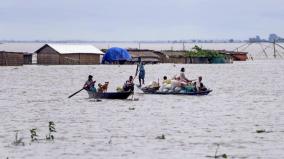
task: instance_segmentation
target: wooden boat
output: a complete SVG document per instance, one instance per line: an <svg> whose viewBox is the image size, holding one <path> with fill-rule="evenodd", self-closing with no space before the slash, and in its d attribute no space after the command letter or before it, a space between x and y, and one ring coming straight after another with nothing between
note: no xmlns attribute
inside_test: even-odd
<svg viewBox="0 0 284 159"><path fill-rule="evenodd" d="M166 95L207 95L211 92L213 91L210 89L204 91L194 92L183 93L175 92L161 92L157 90L159 89L155 88L151 89L147 88L139 88L138 86L139 89L143 91L143 93L147 94L151 94Z"/></svg>
<svg viewBox="0 0 284 159"><path fill-rule="evenodd" d="M90 98L103 99L126 99L134 92L110 92L98 93L88 92Z"/></svg>

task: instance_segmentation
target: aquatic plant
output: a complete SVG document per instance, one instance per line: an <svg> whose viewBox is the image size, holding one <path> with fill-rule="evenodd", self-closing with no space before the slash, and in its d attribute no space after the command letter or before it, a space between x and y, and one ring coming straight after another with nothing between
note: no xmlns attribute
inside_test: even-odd
<svg viewBox="0 0 284 159"><path fill-rule="evenodd" d="M31 137L31 141L34 142L32 141L37 141L38 140L37 137L38 136L36 130L38 129L34 128L32 129L30 129Z"/></svg>
<svg viewBox="0 0 284 159"><path fill-rule="evenodd" d="M256 133L263 133L267 131L263 129L261 130L256 130Z"/></svg>
<svg viewBox="0 0 284 159"><path fill-rule="evenodd" d="M46 135L46 140L54 140L54 137L52 133L55 132L56 132L55 125L53 121L49 121L49 133L47 137Z"/></svg>
<svg viewBox="0 0 284 159"><path fill-rule="evenodd" d="M24 146L26 144L22 141L23 139L24 138L19 138L18 140L18 130L16 130L15 139L16 140L12 143L16 146L20 145Z"/></svg>
<svg viewBox="0 0 284 159"><path fill-rule="evenodd" d="M112 142L112 136L111 136L108 142L108 144L111 144Z"/></svg>
<svg viewBox="0 0 284 159"><path fill-rule="evenodd" d="M163 133L161 136L157 136L156 139L160 139L164 140L165 139L165 135Z"/></svg>
<svg viewBox="0 0 284 159"><path fill-rule="evenodd" d="M214 159L221 158L228 158L227 154L224 154L218 155L218 151L220 146L220 144L217 144L217 148L216 148L214 156L207 156L205 157L212 158L216 158Z"/></svg>

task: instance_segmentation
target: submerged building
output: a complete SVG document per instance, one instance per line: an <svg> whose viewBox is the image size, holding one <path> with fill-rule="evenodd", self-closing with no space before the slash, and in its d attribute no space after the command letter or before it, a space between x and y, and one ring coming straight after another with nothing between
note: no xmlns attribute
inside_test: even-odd
<svg viewBox="0 0 284 159"><path fill-rule="evenodd" d="M93 45L72 44L46 44L34 52L37 54L37 64L46 65L83 65L100 64L100 61L101 57L104 53Z"/></svg>
<svg viewBox="0 0 284 159"><path fill-rule="evenodd" d="M15 66L27 64L32 64L33 62L33 54L35 50L39 48L42 44L37 44L31 43L33 44L27 43L2 43L4 44L0 44L0 65L5 66Z"/></svg>
<svg viewBox="0 0 284 159"><path fill-rule="evenodd" d="M160 63L160 58L157 54L153 53L156 51L145 49L128 49L128 51L130 54L132 58L133 59L129 62L132 63L136 63L140 60L146 64L155 64Z"/></svg>
<svg viewBox="0 0 284 159"><path fill-rule="evenodd" d="M19 66L24 64L24 54L22 53L16 52L12 52L0 51L0 66Z"/></svg>

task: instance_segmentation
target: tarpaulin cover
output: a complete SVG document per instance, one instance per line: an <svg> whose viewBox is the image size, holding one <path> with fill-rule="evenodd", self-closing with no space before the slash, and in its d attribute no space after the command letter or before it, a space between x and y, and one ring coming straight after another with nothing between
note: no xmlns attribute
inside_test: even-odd
<svg viewBox="0 0 284 159"><path fill-rule="evenodd" d="M132 59L131 56L127 50L122 48L114 47L109 49L108 49L106 53L104 55L102 61L103 65L106 62L124 61L130 61Z"/></svg>

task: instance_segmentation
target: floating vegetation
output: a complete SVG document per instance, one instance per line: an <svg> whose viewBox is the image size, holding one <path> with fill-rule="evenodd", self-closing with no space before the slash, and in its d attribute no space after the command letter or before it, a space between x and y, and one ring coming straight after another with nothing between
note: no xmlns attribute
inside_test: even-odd
<svg viewBox="0 0 284 159"><path fill-rule="evenodd" d="M217 146L214 156L207 156L205 157L212 158L216 158L214 159L219 158L228 158L227 154L224 154L218 155L218 151L220 146L218 143Z"/></svg>
<svg viewBox="0 0 284 159"><path fill-rule="evenodd" d="M53 133L56 132L55 125L53 121L50 121L49 124L49 133L46 137L45 139L43 138L44 139L37 138L40 136L37 133L37 128L34 128L30 129L30 134L31 132L30 138L31 136L31 142L42 140L50 140L54 140L54 136ZM24 146L26 144L23 142L23 138L18 138L18 131L17 129L15 136L15 142L14 140L13 145L17 146L20 145Z"/></svg>
<svg viewBox="0 0 284 159"><path fill-rule="evenodd" d="M55 127L55 125L53 121L50 121L49 124L49 133L47 137L46 135L46 140L54 140L54 137L52 133L55 132L56 132Z"/></svg>
<svg viewBox="0 0 284 159"><path fill-rule="evenodd" d="M163 133L161 136L157 136L156 139L159 139L164 140L165 139L165 135Z"/></svg>
<svg viewBox="0 0 284 159"><path fill-rule="evenodd" d="M36 130L38 129L34 128L30 130L31 136L31 141L34 142L32 141L37 141L38 139L37 138L38 136Z"/></svg>
<svg viewBox="0 0 284 159"><path fill-rule="evenodd" d="M18 140L18 131L17 129L15 136L15 141L12 143L16 146L20 145L25 146L25 143L21 140L23 140L23 138L19 138Z"/></svg>
<svg viewBox="0 0 284 159"><path fill-rule="evenodd" d="M112 142L112 136L111 136L108 142L108 144L111 144Z"/></svg>
<svg viewBox="0 0 284 159"><path fill-rule="evenodd" d="M265 133L267 131L263 129L260 130L256 130L256 133Z"/></svg>
<svg viewBox="0 0 284 159"><path fill-rule="evenodd" d="M264 129L259 129L261 130L256 130L256 133L271 133L273 131L267 131Z"/></svg>

